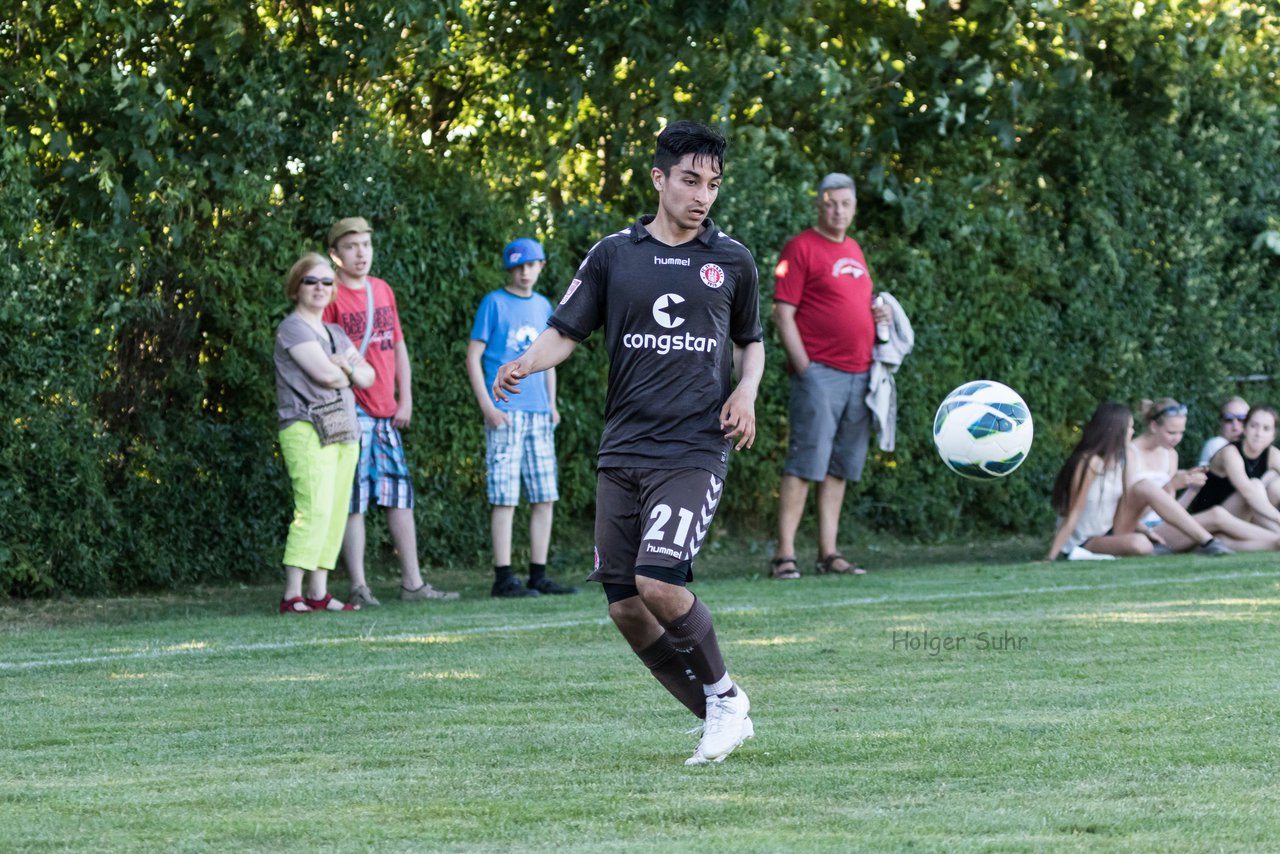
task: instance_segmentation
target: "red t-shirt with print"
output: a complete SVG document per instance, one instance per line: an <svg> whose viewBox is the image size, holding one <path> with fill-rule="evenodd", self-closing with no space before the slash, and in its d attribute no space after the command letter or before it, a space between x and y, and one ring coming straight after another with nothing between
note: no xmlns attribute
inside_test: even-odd
<svg viewBox="0 0 1280 854"><path fill-rule="evenodd" d="M395 415L397 407L395 372L395 347L403 338L394 293L389 285L383 280L371 276L366 279L374 294L374 322L372 335L364 357L374 369L376 376L375 382L367 389L353 388L357 403L370 415L376 418L389 418ZM341 325L353 343L358 347L365 332L367 309L367 297L365 289L353 289L337 281L335 299L324 309L323 320Z"/></svg>
<svg viewBox="0 0 1280 854"><path fill-rule="evenodd" d="M827 239L814 229L808 229L795 237L784 246L775 270L775 301L795 305L795 320L807 355L813 361L847 372L863 372L869 370L875 337L874 322L871 305L873 286L861 249L856 241L847 236L839 243Z"/></svg>

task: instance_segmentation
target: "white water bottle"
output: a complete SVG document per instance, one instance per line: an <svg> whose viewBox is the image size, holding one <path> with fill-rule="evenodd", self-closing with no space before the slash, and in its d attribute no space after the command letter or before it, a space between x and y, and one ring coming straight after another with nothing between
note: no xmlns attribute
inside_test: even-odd
<svg viewBox="0 0 1280 854"><path fill-rule="evenodd" d="M875 334L877 343L887 343L890 339L890 335L889 324L885 322L877 322L875 325ZM872 302L873 308L883 306L885 302L883 295L877 294Z"/></svg>

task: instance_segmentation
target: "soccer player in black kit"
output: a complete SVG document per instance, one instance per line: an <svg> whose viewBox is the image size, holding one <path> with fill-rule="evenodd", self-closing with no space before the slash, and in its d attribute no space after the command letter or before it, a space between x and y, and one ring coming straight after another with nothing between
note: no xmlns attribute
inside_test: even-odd
<svg viewBox="0 0 1280 854"><path fill-rule="evenodd" d="M586 256L544 330L520 358L501 367L493 386L494 397L504 401L527 375L559 365L593 331L603 326L610 361L605 426L599 450L593 581L602 582L612 621L660 683L704 721L700 743L686 765L720 762L754 732L747 695L729 676L707 607L685 587L692 578L692 566L721 498L730 447L749 448L755 439L755 402L765 362L758 302L758 273L750 251L715 227L708 215L721 184L726 141L716 129L694 122L677 121L659 135L650 176L659 198L658 211L599 241ZM736 362L739 379L735 387L731 376Z"/></svg>

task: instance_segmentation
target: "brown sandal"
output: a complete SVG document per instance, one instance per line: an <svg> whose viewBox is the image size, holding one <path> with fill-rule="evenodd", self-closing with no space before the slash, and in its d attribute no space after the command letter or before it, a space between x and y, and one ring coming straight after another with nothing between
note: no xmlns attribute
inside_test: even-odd
<svg viewBox="0 0 1280 854"><path fill-rule="evenodd" d="M816 571L820 574L843 574L862 575L866 574L866 570L849 561L838 552L834 552L816 562Z"/></svg>
<svg viewBox="0 0 1280 854"><path fill-rule="evenodd" d="M800 579L801 575L799 571L796 558L792 556L785 557L777 557L770 561L770 575L771 579L786 580Z"/></svg>

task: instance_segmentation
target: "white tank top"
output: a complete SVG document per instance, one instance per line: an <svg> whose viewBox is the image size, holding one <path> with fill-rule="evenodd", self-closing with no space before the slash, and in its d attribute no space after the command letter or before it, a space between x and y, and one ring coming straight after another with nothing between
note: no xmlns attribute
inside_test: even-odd
<svg viewBox="0 0 1280 854"><path fill-rule="evenodd" d="M1085 505L1077 524L1063 548L1064 552L1068 553L1092 538L1106 534L1112 528L1116 510L1124 490L1123 466L1118 465L1104 469L1103 473L1095 477L1086 496Z"/></svg>
<svg viewBox="0 0 1280 854"><path fill-rule="evenodd" d="M1153 448L1153 453L1159 452L1160 463L1159 468L1141 469L1136 473L1134 478L1135 482L1145 480L1150 481L1158 488L1163 489L1172 477L1168 470L1170 449L1162 447ZM1141 519L1141 523L1149 527L1155 527L1163 522L1160 516L1153 510L1149 508L1147 512ZM1141 452L1135 448L1137 458L1140 462L1142 458Z"/></svg>

